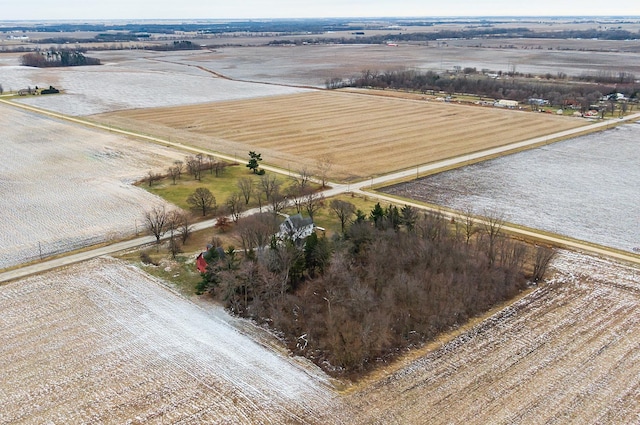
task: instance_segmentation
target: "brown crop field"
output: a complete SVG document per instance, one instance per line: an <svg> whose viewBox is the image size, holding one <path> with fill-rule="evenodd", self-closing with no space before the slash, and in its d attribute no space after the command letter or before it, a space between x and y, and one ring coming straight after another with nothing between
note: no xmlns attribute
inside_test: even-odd
<svg viewBox="0 0 640 425"><path fill-rule="evenodd" d="M574 118L485 107L451 104L443 102L382 97L354 93L317 91L314 92L239 101L232 101L186 106L125 111L96 115L94 119L122 127L152 134L219 152L236 155L242 160L250 150L260 151L266 163L296 170L303 164L312 167L318 159L328 154L334 155L333 179L350 181L393 171L549 134L583 125L586 121Z"/></svg>

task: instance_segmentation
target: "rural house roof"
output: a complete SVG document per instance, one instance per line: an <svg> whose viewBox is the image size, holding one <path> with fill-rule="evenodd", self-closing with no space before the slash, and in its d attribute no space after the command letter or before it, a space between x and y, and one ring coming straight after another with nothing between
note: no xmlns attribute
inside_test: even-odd
<svg viewBox="0 0 640 425"><path fill-rule="evenodd" d="M314 226L313 220L310 218L303 218L300 213L286 217L283 223L281 223L279 231L277 235L278 238L283 239L288 237L295 241L306 238L308 236L313 232Z"/></svg>
<svg viewBox="0 0 640 425"><path fill-rule="evenodd" d="M200 253L196 258L196 267L201 273L205 273L207 269L208 263L213 260L223 259L225 258L225 254L224 250L220 247L209 247L209 245L207 250Z"/></svg>
<svg viewBox="0 0 640 425"><path fill-rule="evenodd" d="M291 216L288 217L285 221L285 223L289 222L288 225L293 229L300 229L308 226L313 224L313 220L310 218L303 218L301 214L299 212L298 214Z"/></svg>

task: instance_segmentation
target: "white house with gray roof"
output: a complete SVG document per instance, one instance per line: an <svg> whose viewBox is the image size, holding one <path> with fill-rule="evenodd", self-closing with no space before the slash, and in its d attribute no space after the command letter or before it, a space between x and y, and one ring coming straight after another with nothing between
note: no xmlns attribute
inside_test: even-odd
<svg viewBox="0 0 640 425"><path fill-rule="evenodd" d="M314 232L314 224L312 218L303 218L300 213L294 215L288 216L285 219L280 225L280 230L275 236L280 240L290 239L295 242L303 240Z"/></svg>

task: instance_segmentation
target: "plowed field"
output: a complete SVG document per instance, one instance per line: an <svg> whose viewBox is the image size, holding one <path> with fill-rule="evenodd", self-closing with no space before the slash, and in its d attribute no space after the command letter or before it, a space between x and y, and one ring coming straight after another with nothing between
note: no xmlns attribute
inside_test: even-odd
<svg viewBox="0 0 640 425"><path fill-rule="evenodd" d="M0 424L85 423L224 424L453 424L532 424L549 423L608 424L639 423L640 406L640 271L608 262L565 252L554 262L558 277L441 346L413 354L344 392L333 389L330 379L308 361L289 357L269 336L246 321L232 319L217 306L198 307L134 267L111 259L97 260L0 286Z"/></svg>
<svg viewBox="0 0 640 425"><path fill-rule="evenodd" d="M130 183L141 178L149 170L162 170L174 160L183 158L183 154L155 144L141 142L13 108L2 104L0 108L0 126L2 133L0 142L0 269L131 235L138 232L144 212L156 205L164 204L163 200Z"/></svg>
<svg viewBox="0 0 640 425"><path fill-rule="evenodd" d="M301 362L263 346L239 332L219 316L226 316L218 310L206 311L175 294L135 268L113 260L95 260L81 265L20 281L0 288L0 424L198 424L329 423L334 421L320 418L336 395L330 390L328 380L309 362Z"/></svg>
<svg viewBox="0 0 640 425"><path fill-rule="evenodd" d="M439 349L411 362L405 367L352 396L353 412L366 412L366 418L357 423L492 424L622 424L637 423L640 419L640 337L638 330L640 319L640 271L604 261L565 252L555 263L561 274L554 282L535 291Z"/></svg>
<svg viewBox="0 0 640 425"><path fill-rule="evenodd" d="M97 115L93 118L122 127L153 134L220 152L246 157L249 150L258 150L266 162L295 170L303 164L312 167L317 159L327 154L333 154L335 166L332 171L332 178L350 180L364 178L510 143L524 140L584 125L586 121L573 118L481 107L457 105L441 102L381 97L350 93L318 91L316 92L241 101L218 102L191 106L134 110Z"/></svg>

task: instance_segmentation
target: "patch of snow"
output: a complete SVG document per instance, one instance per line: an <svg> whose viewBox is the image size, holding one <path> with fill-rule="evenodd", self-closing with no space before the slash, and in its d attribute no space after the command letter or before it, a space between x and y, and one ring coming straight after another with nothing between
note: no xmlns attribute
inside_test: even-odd
<svg viewBox="0 0 640 425"><path fill-rule="evenodd" d="M232 325L234 321L221 308L210 306L205 310L179 296L136 268L112 259L98 259L76 266L19 281L0 288L1 323L0 370L3 378L0 384L0 423L88 423L124 423L128 421L176 423L184 420L193 423L340 423L331 417L336 397L328 378L312 363L277 352L259 344Z"/></svg>
<svg viewBox="0 0 640 425"><path fill-rule="evenodd" d="M640 246L640 184L640 150L637 142L640 135L640 124L629 124L607 131L588 135L488 161L387 188L384 191L464 211L470 208L478 215L486 211L498 211L505 214L506 221L628 251Z"/></svg>
<svg viewBox="0 0 640 425"><path fill-rule="evenodd" d="M0 269L47 256L119 238L143 231L142 215L154 205L167 204L161 199L129 183L142 177L151 169L163 169L175 159L182 159L185 155L160 146L93 130L0 105L0 127L4 129L0 148L0 191L2 198L0 205Z"/></svg>

